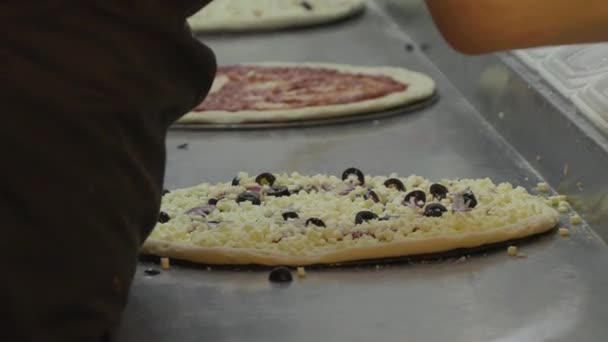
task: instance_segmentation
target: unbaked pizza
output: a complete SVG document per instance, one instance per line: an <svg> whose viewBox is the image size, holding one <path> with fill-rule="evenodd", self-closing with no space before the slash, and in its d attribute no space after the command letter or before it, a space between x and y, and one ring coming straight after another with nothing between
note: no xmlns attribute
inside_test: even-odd
<svg viewBox="0 0 608 342"><path fill-rule="evenodd" d="M175 190L164 195L158 224L143 245L142 253L215 265L245 265L249 264L302 266L320 264L332 264L446 252L463 248L474 248L543 233L553 228L558 222L558 212L549 205L545 199L529 194L523 187L515 187L508 183L495 184L489 179L466 179L431 181L418 176L400 177L395 174L388 176L369 176L354 168L348 168L341 176L262 173L254 177L242 172L231 182L212 184L205 183L191 188Z"/></svg>
<svg viewBox="0 0 608 342"><path fill-rule="evenodd" d="M295 27L308 26L326 23L349 17L361 12L365 6L364 0L215 0L187 20L194 31L207 32L216 32L258 30L281 29Z"/></svg>
<svg viewBox="0 0 608 342"><path fill-rule="evenodd" d="M181 118L177 123L227 123L282 122L312 119L324 119L378 112L403 106L431 97L435 89L434 81L424 74L397 67L366 67L346 65L310 63L259 63L255 64L226 65L219 67L212 87L204 102Z"/></svg>

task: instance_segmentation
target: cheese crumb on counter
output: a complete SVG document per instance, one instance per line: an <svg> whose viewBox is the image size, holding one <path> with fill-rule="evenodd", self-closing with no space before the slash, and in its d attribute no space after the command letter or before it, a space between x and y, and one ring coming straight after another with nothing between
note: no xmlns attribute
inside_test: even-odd
<svg viewBox="0 0 608 342"><path fill-rule="evenodd" d="M550 188L548 184L544 182L542 182L537 184L536 190L539 192L545 193L550 191Z"/></svg>
<svg viewBox="0 0 608 342"><path fill-rule="evenodd" d="M507 249L507 254L510 256L517 256L518 254L518 248L515 246L509 246Z"/></svg>
<svg viewBox="0 0 608 342"><path fill-rule="evenodd" d="M163 257L160 259L161 263L161 268L164 270L166 270L170 268L170 262L169 258L165 257Z"/></svg>
<svg viewBox="0 0 608 342"><path fill-rule="evenodd" d="M582 218L578 215L574 215L570 217L570 223L574 225L577 225L582 223Z"/></svg>
<svg viewBox="0 0 608 342"><path fill-rule="evenodd" d="M560 236L565 237L569 236L570 234L570 230L566 228L562 228L564 227L560 228L559 228L558 232Z"/></svg>
<svg viewBox="0 0 608 342"><path fill-rule="evenodd" d="M306 276L306 272L304 267L297 267L297 273L298 277L302 278Z"/></svg>

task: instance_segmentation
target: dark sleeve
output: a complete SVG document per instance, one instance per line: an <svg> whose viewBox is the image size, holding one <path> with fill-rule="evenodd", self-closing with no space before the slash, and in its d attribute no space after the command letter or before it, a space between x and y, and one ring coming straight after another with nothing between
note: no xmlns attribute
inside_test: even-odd
<svg viewBox="0 0 608 342"><path fill-rule="evenodd" d="M3 262L4 279L0 284L0 319L3 323L0 332L0 341L71 341L100 342L118 322L126 301L137 258L138 248L157 221L165 163L164 139L169 124L200 102L210 88L215 73L215 59L210 50L191 36L183 18L158 5L169 1L54 1L21 18L17 9L10 13L20 20L4 20L0 25L2 71L0 78L2 121L0 128L0 154L4 159L0 172L0 216L1 220L0 258ZM150 4L145 11L128 12L144 3ZM8 8L3 2L0 12Z"/></svg>

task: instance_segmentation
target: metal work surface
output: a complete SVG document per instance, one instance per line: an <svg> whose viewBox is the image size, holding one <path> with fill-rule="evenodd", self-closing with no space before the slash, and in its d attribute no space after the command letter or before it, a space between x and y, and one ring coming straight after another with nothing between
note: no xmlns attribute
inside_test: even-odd
<svg viewBox="0 0 608 342"><path fill-rule="evenodd" d="M144 276L143 270L151 265L143 262L137 270L129 304L116 341L166 341L265 341L349 341L603 341L608 334L608 305L604 304L608 282L608 248L588 227L574 227L569 239L552 234L519 246L526 258L508 257L504 249L466 259L372 267L309 270L308 275L283 288L268 283L266 270L214 270L176 266L155 277ZM414 43L385 13L378 4L373 1L363 16L331 26L287 32L204 38L216 52L221 63L271 61L310 61L399 66L423 72L435 79L441 99L434 105L416 112L380 120L328 126L254 131L172 131L168 138L167 188L187 187L202 182L228 182L239 170L255 174L263 171L340 174L346 167L355 166L370 174L419 174L431 179L463 177L490 177L498 182L506 181L532 188L540 179L539 173L513 147L523 143L504 140L470 101L458 91L471 80L464 78L457 82L448 78L420 50L409 51L404 46ZM606 184L604 179L594 178L598 188ZM530 124L541 127L543 123L531 119ZM534 93L534 89L526 87L520 91ZM561 154L558 149L546 153Z"/></svg>

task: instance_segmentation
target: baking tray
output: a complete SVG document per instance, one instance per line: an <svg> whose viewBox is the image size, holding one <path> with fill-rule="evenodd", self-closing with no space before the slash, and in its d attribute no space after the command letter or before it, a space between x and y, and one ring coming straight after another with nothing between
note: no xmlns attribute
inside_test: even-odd
<svg viewBox="0 0 608 342"><path fill-rule="evenodd" d="M183 130L248 130L271 129L302 127L309 127L325 125L336 125L345 124L362 121L370 121L382 119L397 115L401 115L416 111L431 105L438 100L439 96L436 91L430 98L412 103L408 105L383 111L347 116L334 117L323 119L301 120L286 122L269 122L247 123L226 124L214 123L186 124L177 123L172 125L170 129Z"/></svg>
<svg viewBox="0 0 608 342"><path fill-rule="evenodd" d="M377 120L308 127L291 127L275 130L173 130L168 133L165 188L180 188L200 183L229 181L239 170L255 174L265 171L340 174L345 167L356 166L368 174L419 174L431 179L466 177L490 177L498 182L507 181L531 189L542 180L569 197L586 220L585 225L571 227L571 237L563 238L554 233L519 246L526 258L512 258L504 251L482 254L460 261L449 259L428 263L397 263L384 267L348 267L313 269L286 287L276 287L268 282L268 270L247 269L218 271L177 265L155 277L145 277L143 270L156 264L141 262L137 268L129 303L115 341L225 341L304 342L317 341L347 342L392 341L603 341L608 335L606 293L608 286L608 249L600 237L608 236L608 178L608 142L575 109L508 53L481 57L464 57L449 49L436 31L422 1L404 0L370 0L367 11L359 19L311 30L205 38L222 63L255 62L268 60L307 61L397 66L426 73L436 81L441 98L437 103L406 115L397 115Z"/></svg>

